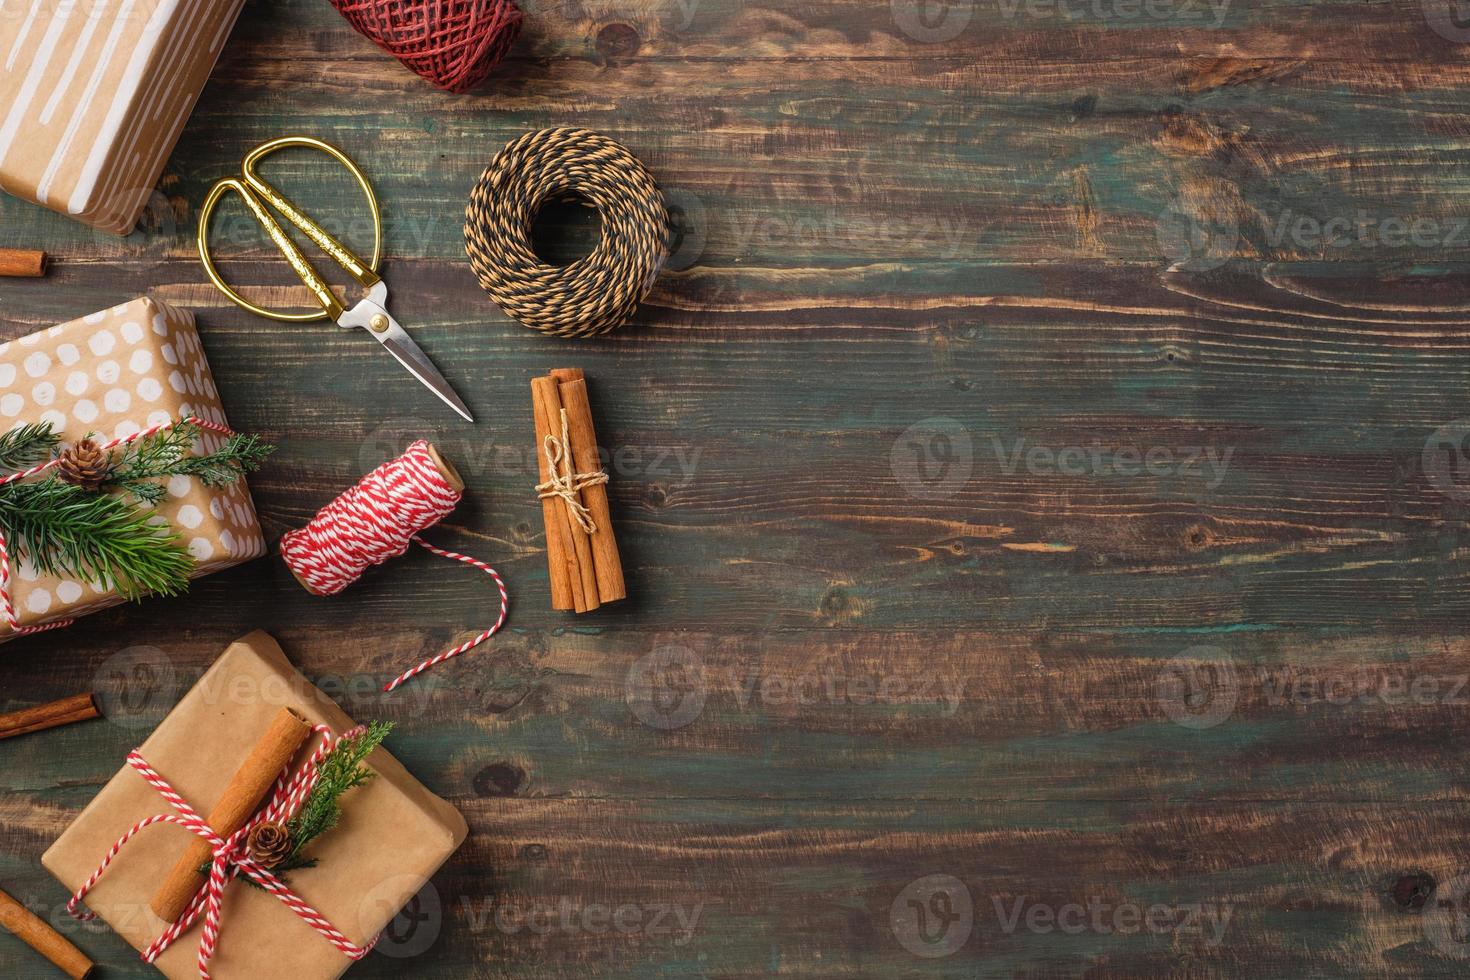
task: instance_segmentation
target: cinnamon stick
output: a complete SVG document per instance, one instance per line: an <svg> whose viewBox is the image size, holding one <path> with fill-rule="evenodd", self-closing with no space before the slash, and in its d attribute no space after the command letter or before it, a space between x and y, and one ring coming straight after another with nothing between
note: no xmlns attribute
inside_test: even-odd
<svg viewBox="0 0 1470 980"><path fill-rule="evenodd" d="M618 548L613 530L606 485L598 484L584 487L582 495L596 529L590 536L592 559L599 599L604 603L624 599L627 594ZM585 381L578 377L571 380L563 380L559 386L562 403L568 417L574 471L580 473L596 472L602 468L597 439ZM580 369L564 369L559 373L581 375Z"/></svg>
<svg viewBox="0 0 1470 980"><path fill-rule="evenodd" d="M11 277L40 277L44 275L47 267L47 254L40 250L0 248L0 276Z"/></svg>
<svg viewBox="0 0 1470 980"><path fill-rule="evenodd" d="M599 603L589 538L574 519L564 501L553 496L542 499L551 504L552 522L556 525L571 590L572 608L578 613L595 610ZM556 380L550 376L534 379L532 383L538 418L538 457L543 483L551 478L550 464L545 451L545 433L560 439L562 434L560 394ZM553 531L548 526L548 552ZM580 502L580 492L575 495Z"/></svg>
<svg viewBox="0 0 1470 980"><path fill-rule="evenodd" d="M0 740L50 728L100 717L100 712L92 693L82 693L45 704L34 706L0 716Z"/></svg>
<svg viewBox="0 0 1470 980"><path fill-rule="evenodd" d="M237 770L207 818L208 823L221 837L227 837L241 828L255 813L265 796L312 730L306 719L291 708L282 708L269 728ZM164 921L171 923L178 919L205 881L198 869L210 859L212 848L204 839L195 837L153 897L150 908Z"/></svg>
<svg viewBox="0 0 1470 980"><path fill-rule="evenodd" d="M44 921L7 893L0 891L0 924L55 965L73 980L83 980L91 975L96 966L81 951Z"/></svg>
<svg viewBox="0 0 1470 980"><path fill-rule="evenodd" d="M572 572L568 557L573 555L569 537L558 512L556 499L543 495L541 502L546 535L549 582L553 610L574 610L575 604L572 588ZM539 483L544 484L551 478L551 470L545 454L545 440L551 431L542 407L544 387L541 383L550 379L537 378L532 380L533 416L536 437L534 454L538 465Z"/></svg>

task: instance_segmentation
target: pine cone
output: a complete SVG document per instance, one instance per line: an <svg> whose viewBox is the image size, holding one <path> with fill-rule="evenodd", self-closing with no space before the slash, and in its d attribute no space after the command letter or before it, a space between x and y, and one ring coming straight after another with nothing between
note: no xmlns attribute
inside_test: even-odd
<svg viewBox="0 0 1470 980"><path fill-rule="evenodd" d="M293 846L289 831L283 824L267 821L254 828L247 837L246 846L249 857L265 868L271 868L278 864L291 854Z"/></svg>
<svg viewBox="0 0 1470 980"><path fill-rule="evenodd" d="M76 442L61 452L59 457L58 474L62 480L89 490L97 490L106 478L111 464L111 454L102 450L92 439L88 438Z"/></svg>

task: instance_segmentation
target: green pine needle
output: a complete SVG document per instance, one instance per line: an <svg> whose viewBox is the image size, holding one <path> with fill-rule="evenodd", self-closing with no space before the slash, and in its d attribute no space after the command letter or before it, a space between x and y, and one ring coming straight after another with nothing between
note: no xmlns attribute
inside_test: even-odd
<svg viewBox="0 0 1470 980"><path fill-rule="evenodd" d="M234 434L228 437L222 448L210 454L195 456L190 452L201 430L194 424L182 423L127 447L120 458L114 462L103 485L123 489L144 503L156 503L164 497L165 489L154 480L177 475L193 476L207 487L216 488L233 485L243 473L255 471L275 447L253 435Z"/></svg>
<svg viewBox="0 0 1470 980"><path fill-rule="evenodd" d="M376 774L364 764L366 759L386 738L394 727L392 722L372 722L359 734L342 738L322 762L318 780L297 814L289 823L288 828L293 844L292 853L274 869L277 874L314 865L316 860L301 857L303 850L312 840L336 826L341 816L340 797L349 790L365 783Z"/></svg>
<svg viewBox="0 0 1470 980"><path fill-rule="evenodd" d="M193 423L182 423L113 452L103 488L124 490L131 498L83 489L53 476L41 480L0 485L0 523L16 556L27 558L42 573L94 582L134 600L149 592L167 596L185 592L195 563L174 531L141 505L161 503L167 492L160 479L179 475L192 476L213 489L233 484L243 473L255 470L275 448L252 435L233 435L214 453L194 457L191 449L201 430ZM61 441L50 423L33 423L0 435L0 472L17 472L49 457Z"/></svg>
<svg viewBox="0 0 1470 980"><path fill-rule="evenodd" d="M148 592L171 596L185 591L195 562L172 529L124 498L88 491L53 476L35 483L14 483L0 489L0 524L7 532L11 549L44 574L75 577L88 582L97 582L133 600Z"/></svg>
<svg viewBox="0 0 1470 980"><path fill-rule="evenodd" d="M25 424L0 435L0 475L9 475L48 459L61 439L49 422Z"/></svg>

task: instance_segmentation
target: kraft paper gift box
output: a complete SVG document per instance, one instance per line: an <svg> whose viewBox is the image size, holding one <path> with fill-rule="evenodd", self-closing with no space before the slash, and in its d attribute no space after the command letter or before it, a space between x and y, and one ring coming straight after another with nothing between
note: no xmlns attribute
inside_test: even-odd
<svg viewBox="0 0 1470 980"><path fill-rule="evenodd" d="M341 797L342 822L310 843L307 853L318 865L289 872L287 884L355 944L363 946L382 930L464 841L468 829L460 813L431 793L382 747L367 759L377 776ZM257 631L232 644L141 747L142 756L197 812L207 815L238 767L284 706L341 735L355 726L341 708L299 674L269 634ZM237 878L225 891L221 928L210 971L215 980L328 980L340 976L353 962L275 897ZM148 909L155 891L194 836L171 824L147 828L122 849L84 903L137 949L145 949L166 925ZM124 766L43 856L43 865L73 894L87 879L115 841L140 820L172 810L135 769ZM160 956L155 965L172 980L196 980L200 921ZM296 767L321 740L316 737L297 754Z"/></svg>
<svg viewBox="0 0 1470 980"><path fill-rule="evenodd" d="M0 188L111 233L126 234L133 229L235 22L244 0L7 0L0 22Z"/></svg>
<svg viewBox="0 0 1470 980"><path fill-rule="evenodd" d="M100 440L129 435L155 424L194 415L206 421L228 425L191 313L146 297L0 345L0 430L32 422L49 421L67 444L93 434ZM173 527L197 563L190 577L196 578L265 554L266 547L244 476L229 487L212 489L189 477L174 477L166 483L168 493L155 511ZM17 562L11 585L12 600L23 627L74 617L125 601L122 596L91 583L39 574L29 561ZM222 447L223 437L206 432L199 438L195 451L208 452ZM15 636L0 616L0 643Z"/></svg>

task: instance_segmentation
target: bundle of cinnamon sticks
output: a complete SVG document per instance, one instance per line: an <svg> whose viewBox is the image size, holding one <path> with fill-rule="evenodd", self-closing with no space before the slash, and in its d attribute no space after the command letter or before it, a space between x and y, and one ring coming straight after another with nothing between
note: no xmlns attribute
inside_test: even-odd
<svg viewBox="0 0 1470 980"><path fill-rule="evenodd" d="M581 613L597 609L600 604L626 598L626 588L608 506L607 477L602 467L583 370L568 367L534 379L531 384L535 416L536 448L540 478L537 488L543 507L553 608Z"/></svg>

